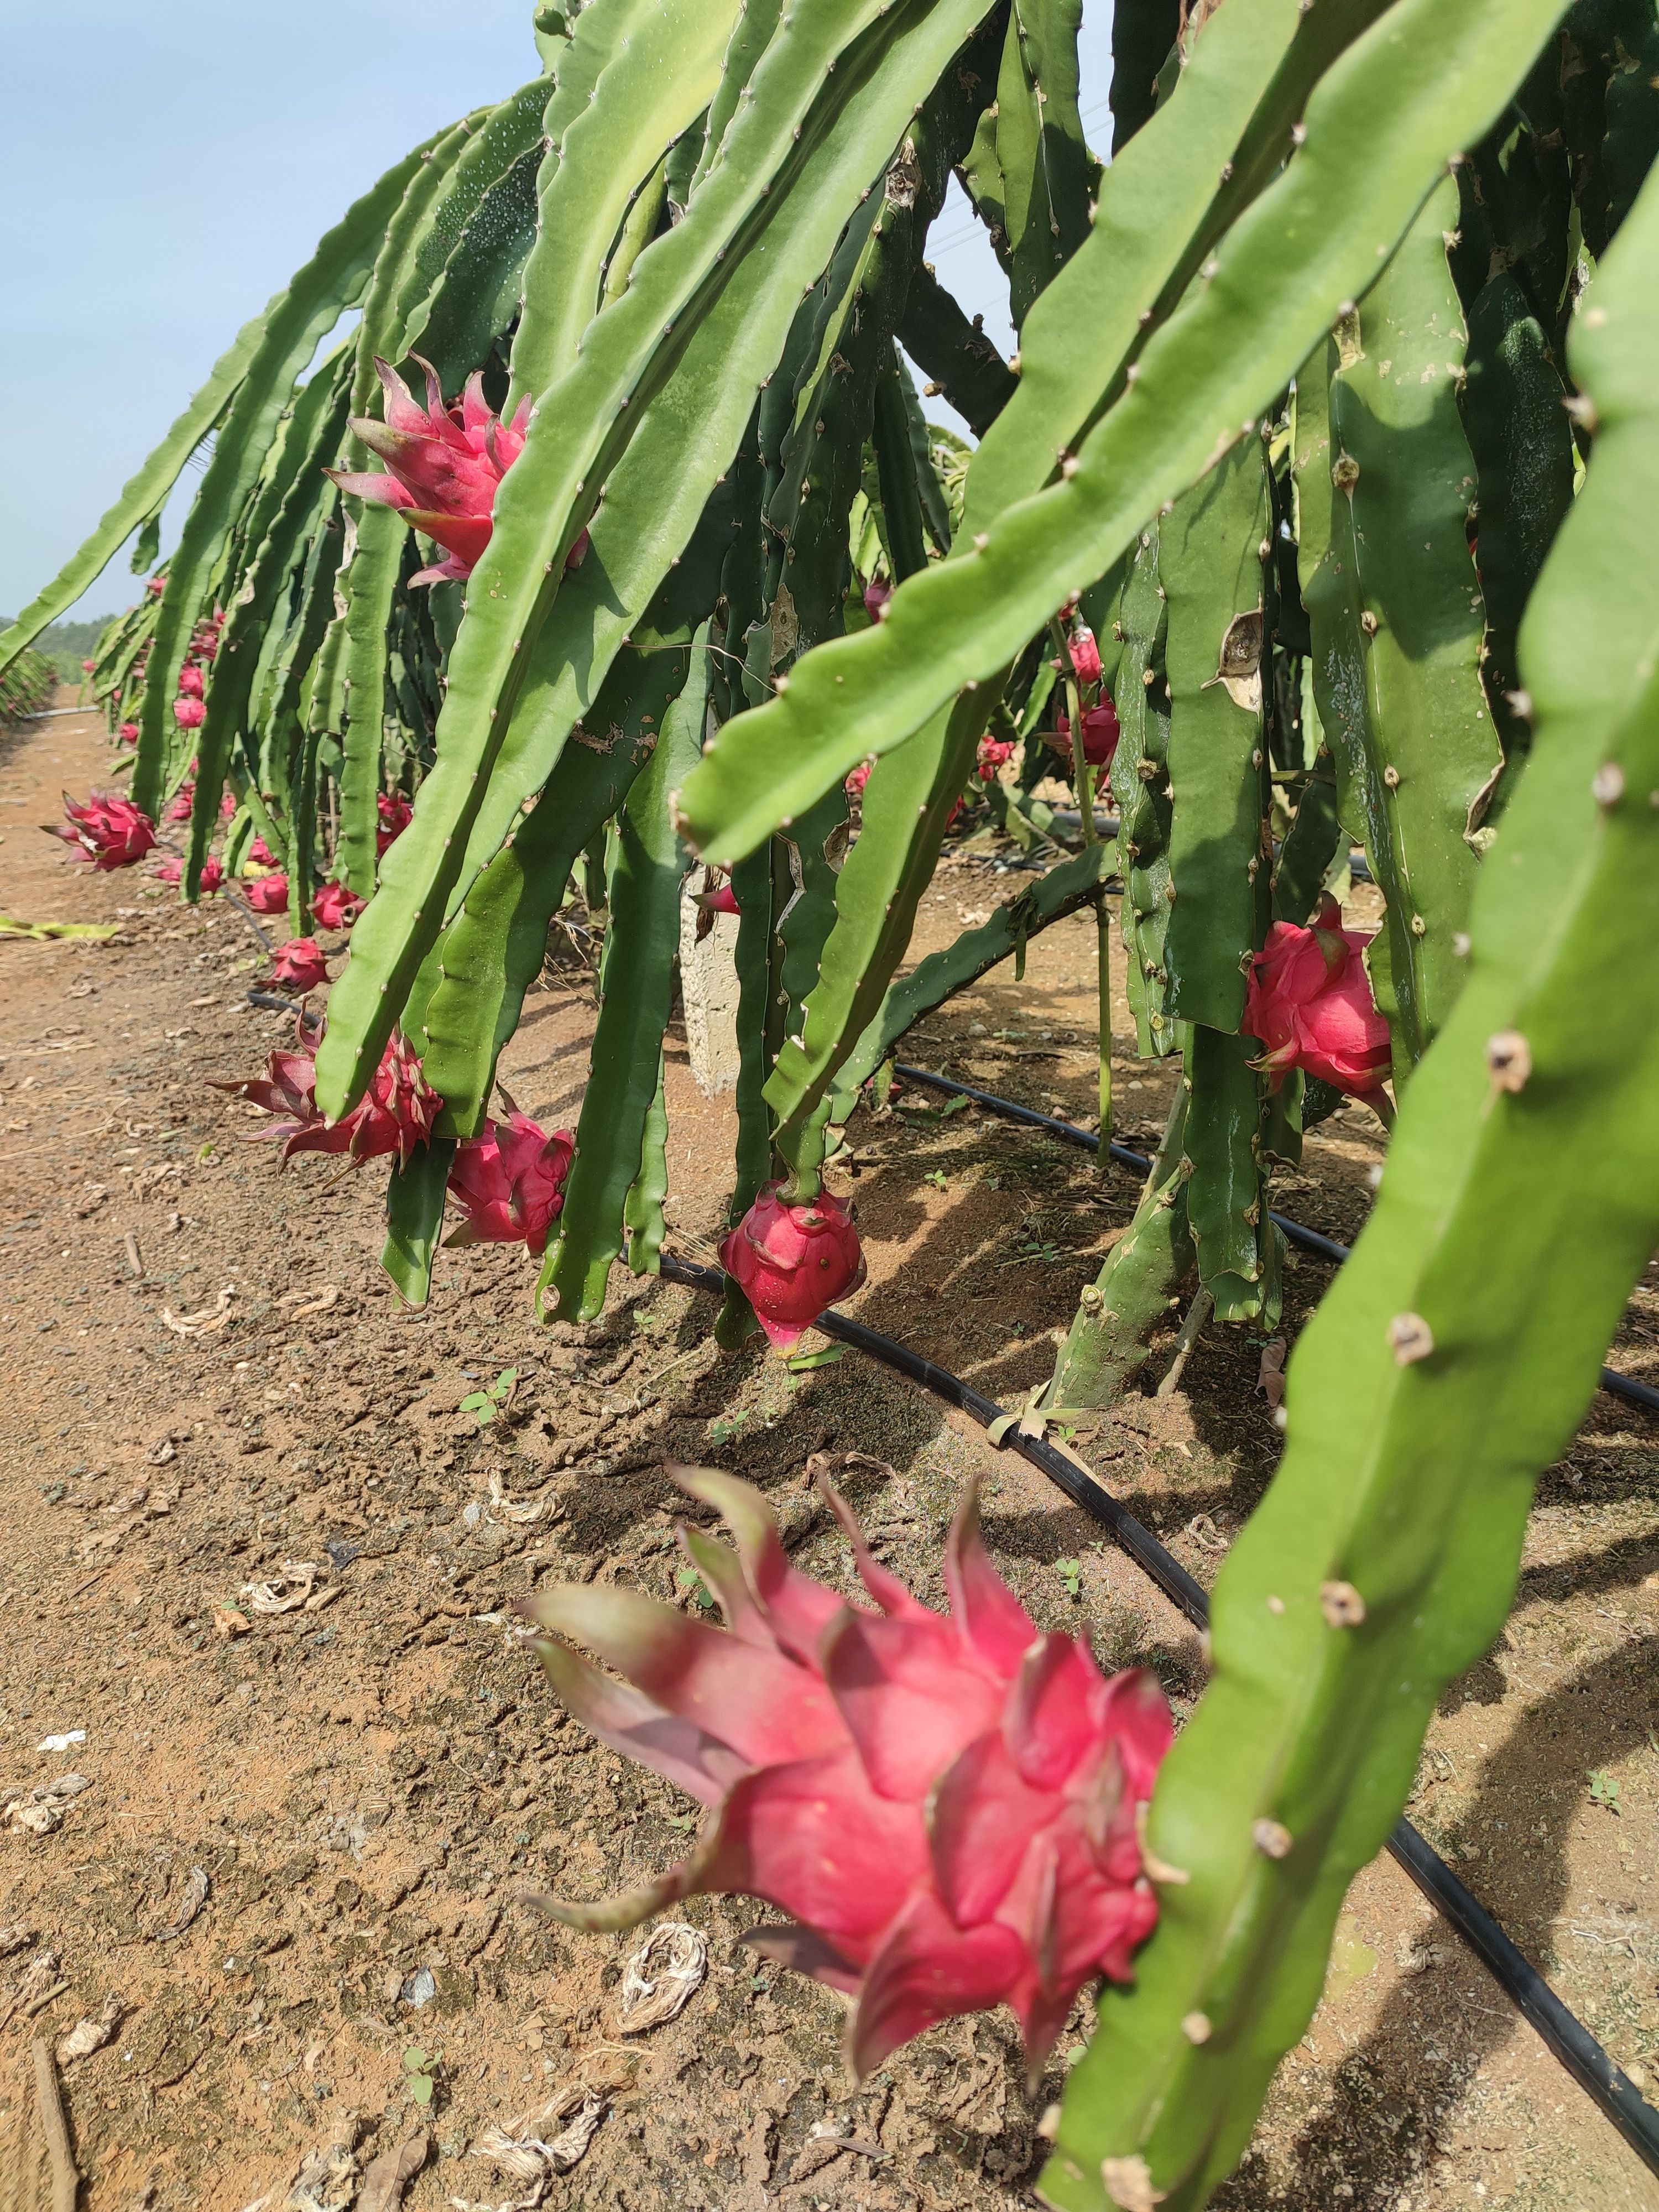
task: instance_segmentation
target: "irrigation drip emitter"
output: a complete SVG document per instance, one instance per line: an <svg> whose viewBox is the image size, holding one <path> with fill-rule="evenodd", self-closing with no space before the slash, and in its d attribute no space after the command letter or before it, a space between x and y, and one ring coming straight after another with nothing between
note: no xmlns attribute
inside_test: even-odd
<svg viewBox="0 0 1659 2212"><path fill-rule="evenodd" d="M1048 1134L1097 1154L1100 1144L1098 1134L973 1086L915 1066L898 1063L895 1072L903 1079L961 1097L1004 1118L1041 1128ZM1275 1211L1269 1217L1291 1243L1337 1265L1349 1259L1352 1249ZM1608 1392L1649 1411L1659 1412L1659 1390L1603 1365L1600 1373L1601 1386ZM1146 1176L1152 1164L1146 1156L1113 1139L1109 1147L1110 1158Z"/></svg>
<svg viewBox="0 0 1659 2212"><path fill-rule="evenodd" d="M1402 1817L1390 1836L1388 1849L1403 1869L1470 1948L1522 2016L1652 2172L1659 2175L1659 2112L1647 2104L1630 2080L1419 1831ZM1025 1435L1005 1409L945 1369L883 1334L830 1310L812 1324L828 1336L896 1370L986 1428L1001 1422L1000 1449L1014 1450L1036 1468L1101 1525L1195 1626L1207 1628L1209 1608L1206 1590L1169 1551L1091 1474L1039 1436ZM661 1256L662 1279L719 1296L724 1293L726 1278L720 1268L684 1261L665 1251ZM1019 1117L1041 1121L1048 1118L1014 1108Z"/></svg>

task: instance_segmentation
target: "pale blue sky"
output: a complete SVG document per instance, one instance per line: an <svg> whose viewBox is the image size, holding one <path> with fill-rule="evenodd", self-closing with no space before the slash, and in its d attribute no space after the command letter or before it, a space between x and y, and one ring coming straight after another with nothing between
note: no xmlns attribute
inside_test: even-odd
<svg viewBox="0 0 1659 2212"><path fill-rule="evenodd" d="M527 0L285 0L279 10L217 0L0 0L0 81L7 88L8 129L0 147L0 228L9 264L0 312L0 406L10 428L5 510L0 516L0 611L16 612L84 538L240 325L289 276L349 203L412 143L480 103L505 95L537 70ZM956 187L929 252L942 278L1007 347L1000 276ZM1085 25L1084 109L1097 146L1109 137L1109 9L1095 0ZM121 558L87 595L78 612L99 615L131 602L137 588Z"/></svg>

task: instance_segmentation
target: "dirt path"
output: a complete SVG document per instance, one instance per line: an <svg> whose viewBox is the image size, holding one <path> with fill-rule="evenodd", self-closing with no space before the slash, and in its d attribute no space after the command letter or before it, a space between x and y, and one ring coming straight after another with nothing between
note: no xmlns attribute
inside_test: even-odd
<svg viewBox="0 0 1659 2212"><path fill-rule="evenodd" d="M550 2205L991 2207L1030 2201L1035 2122L1059 2076L1028 2097L1007 2019L963 2022L924 2039L855 2095L838 2064L839 2001L761 1962L735 1940L751 1916L698 1899L684 1916L708 1938L708 1972L679 2017L635 2039L617 2033L622 1966L638 1939L553 1933L513 1900L525 1886L597 1897L653 1873L684 1843L684 1804L560 1718L505 1609L540 1577L676 1587L666 1456L724 1464L769 1489L802 1563L845 1585L846 1553L800 1476L814 1449L870 1454L846 1480L884 1557L937 1600L939 1536L965 1475L984 1474L993 1548L1045 1625L1091 1619L1103 1654L1156 1663L1182 1711L1201 1682L1193 1634L1074 1509L907 1387L852 1358L798 1379L756 1354L720 1355L692 1293L631 1281L591 1330L534 1326L522 1253L445 1254L428 1311L405 1314L377 1273L379 1183L241 1142L258 1121L205 1081L252 1072L285 1026L242 998L258 946L222 902L192 915L142 877L78 871L33 827L103 775L105 748L90 717L0 740L0 912L121 925L114 944L0 942L0 1343L10 1382L0 1457L9 1540L1 1559L0 1787L36 1795L73 1771L91 1785L1 1832L0 2069L7 2116L27 2039L119 2013L110 2040L64 2069L92 2208L283 2206L302 2158L343 2145L308 2203L338 2207L349 2166L429 2131L429 2157L404 2200L418 2212L517 2193L472 2148L491 2124L609 2100L586 2155L547 2192ZM1500 1647L1447 1698L1420 1776L1414 1814L1625 2063L1659 2067L1659 1938L1654 1930L1659 1430L1605 1400L1540 1498L1520 1605ZM1659 2209L1659 2191L1386 1861L1355 1885L1322 2011L1283 2071L1250 2159L1221 2199L1236 2212L1466 2205ZM856 1193L873 1267L856 1310L1009 1401L1044 1375L1080 1277L1133 1204L1125 1176L1091 1183L1073 1154L969 1112L855 1120ZM1077 1449L1206 1578L1270 1474L1274 1445L1248 1340L1203 1340L1172 1402L1139 1397ZM1091 1093L1085 925L1034 942L1026 988L1001 981L961 1000L906 1050L1077 1117ZM528 1111L569 1121L579 1102L588 1006L566 986L538 994L503 1072ZM671 1066L674 1243L708 1252L725 1155L725 1104L698 1099L680 1055ZM1294 1206L1337 1235L1358 1227L1375 1146L1358 1115L1310 1146ZM945 870L921 926L939 943L1010 888L980 862ZM1641 1293L1620 1355L1653 1373L1659 1297ZM1132 1124L1156 1128L1163 1091L1127 1062L1119 1072ZM459 1400L515 1368L508 1414L483 1429ZM1327 1279L1308 1261L1291 1279L1299 1315Z"/></svg>

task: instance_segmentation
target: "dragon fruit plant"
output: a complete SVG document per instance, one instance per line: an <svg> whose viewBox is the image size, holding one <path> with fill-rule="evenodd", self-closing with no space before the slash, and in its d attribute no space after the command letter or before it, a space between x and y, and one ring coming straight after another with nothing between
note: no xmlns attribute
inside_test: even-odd
<svg viewBox="0 0 1659 2212"><path fill-rule="evenodd" d="M671 1098L661 1081L688 870L700 862L732 915L742 1061L728 1181L726 1340L763 1327L784 1347L859 1281L863 1250L824 1170L828 1145L909 1025L1066 914L1095 915L1102 1134L1111 1130L1111 976L1121 974L1136 1054L1181 1066L1175 1106L1140 1206L1077 1308L1037 1419L1110 1405L1189 1293L1231 1328L1274 1326L1282 1279L1269 1177L1345 1094L1396 1115L1376 1214L1288 1365L1285 1463L1216 1588L1212 1681L1153 1782L1150 1710L1071 1657L992 1656L875 1587L825 1645L710 1554L728 1639L823 1721L811 1748L725 1706L695 1753L715 1843L695 1867L779 1902L823 1968L858 1986L864 2057L941 2002L1012 2001L1039 2048L1077 1972L1109 1978L1042 2186L1058 2205L1196 2212L1239 2156L1275 2063L1307 2021L1342 1893L1397 1816L1436 1694L1500 1629L1531 1481L1580 1417L1628 1288L1659 1241L1659 945L1652 517L1659 505L1659 106L1651 10L1546 1L1111 1L1110 159L1082 125L1075 8L1039 0L706 0L696 9L541 5L526 82L394 163L238 337L86 544L0 641L0 681L130 538L147 586L93 655L129 797L77 801L62 836L100 869L137 860L188 776L182 894L202 896L219 865L284 934L293 987L317 974L313 928L351 930L327 1019L246 1091L295 1148L386 1162L393 1275L418 1301L452 1201L463 1234L539 1250L538 1311L580 1322L662 1248ZM607 915L587 1091L568 1135L492 1113L496 1070L574 876ZM794 1750L842 1768L900 1838L860 1924L800 1887L799 1830L767 1872L741 1825ZM1035 866L1006 909L897 981L943 842L990 821ZM894 1797L841 1668L910 1638L978 1731L916 1735ZM1019 358L1005 360L928 258L953 174L997 258ZM962 1762L1007 1756L1020 1811L964 1888L938 1807L977 1836L984 1803ZM1102 1889L1079 1930L1032 1903L1040 1864L1077 1866L1082 1833ZM192 455L206 458L177 544L157 567L161 508ZM1047 1779L1028 1776L1050 1686L1076 1689ZM657 1673L605 1709L684 1719ZM1362 872L1376 888L1368 926L1332 911ZM604 1656L595 1592L557 1601ZM900 1676L870 1656L872 1729ZM1150 1787L1144 1846L1121 1823Z"/></svg>

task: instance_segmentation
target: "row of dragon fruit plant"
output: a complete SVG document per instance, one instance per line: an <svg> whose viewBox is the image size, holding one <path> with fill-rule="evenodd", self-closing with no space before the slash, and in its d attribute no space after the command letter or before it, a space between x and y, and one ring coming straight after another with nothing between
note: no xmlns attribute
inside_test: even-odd
<svg viewBox="0 0 1659 2212"><path fill-rule="evenodd" d="M137 534L136 569L155 566L161 505L188 457L211 447L179 545L93 665L130 787L71 806L64 836L100 867L131 864L176 827L186 899L233 879L289 933L271 978L303 994L330 973L315 928L351 931L326 1013L243 1091L276 1114L286 1146L389 1160L387 1268L420 1299L451 1197L465 1237L526 1243L544 1314L594 1316L616 1264L657 1266L667 1179L662 1069L687 870L699 859L735 913L741 1048L723 1340L761 1326L783 1348L862 1275L859 1232L824 1176L836 1132L914 1020L1067 913L1097 917L1101 1127L1110 1129L1109 975L1121 959L1140 1054L1182 1060L1176 1104L1139 1211L1080 1300L1045 1406L1109 1405L1194 1276L1226 1323L1276 1318L1280 1255L1267 1178L1344 1094L1370 1102L1393 1133L1374 1218L1290 1364L1285 1458L1216 1586L1212 1681L1177 1744L1155 1683L1100 1676L1084 1639L1041 1636L991 1567L968 1498L947 1547L948 1626L854 1546L872 1613L792 1569L762 1499L728 1477L685 1478L735 1528L738 1555L681 1532L728 1626L590 1589L538 1600L538 1617L629 1679L546 1645L555 1686L588 1724L708 1808L695 1851L638 1898L564 1911L614 1926L700 1887L758 1894L792 1916L764 1943L859 2001L848 2053L861 2069L942 2015L1008 2001L1040 2060L1086 1980L1106 1977L1097 2032L1068 2087L1042 2187L1066 2206L1200 2206L1238 2158L1276 2063L1308 2021L1342 1892L1397 1817L1436 1696L1501 1626L1534 1477L1570 1436L1659 1222L1659 418L1650 366L1659 336L1659 35L1652 0L1116 1L1111 161L1091 152L1078 115L1078 0L592 0L537 10L538 75L413 152L361 200L236 343L81 553L0 644L3 667ZM490 1114L496 1066L577 870L607 915L588 1086L574 1134ZM963 801L1048 866L1006 907L898 981L917 907ZM1020 352L1005 362L924 258L953 173L1001 262ZM1358 842L1387 920L1368 941L1335 908ZM927 424L901 347L972 428L967 441Z"/></svg>

